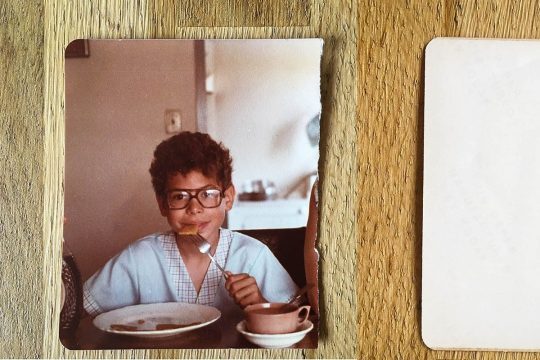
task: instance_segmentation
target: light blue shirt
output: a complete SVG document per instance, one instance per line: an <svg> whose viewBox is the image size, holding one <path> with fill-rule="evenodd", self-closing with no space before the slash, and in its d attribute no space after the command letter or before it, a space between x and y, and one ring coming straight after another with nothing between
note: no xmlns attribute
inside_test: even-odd
<svg viewBox="0 0 540 360"><path fill-rule="evenodd" d="M164 249L161 245L162 239L168 233L156 233L143 238L131 244L119 254L110 260L84 284L84 306L87 312L92 315L131 305L182 301L179 297L169 268ZM268 247L261 242L246 235L221 228L221 233L225 232L231 238L225 269L234 273L246 273L254 277L264 298L271 302L286 302L294 296L298 289L287 272L275 257ZM229 295L224 286L224 278L219 283L213 305L222 312L222 316L230 318L242 318L242 310Z"/></svg>

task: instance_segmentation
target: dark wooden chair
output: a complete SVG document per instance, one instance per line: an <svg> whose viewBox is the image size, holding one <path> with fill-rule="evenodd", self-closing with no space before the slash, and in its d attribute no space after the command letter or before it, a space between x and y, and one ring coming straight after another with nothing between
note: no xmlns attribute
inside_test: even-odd
<svg viewBox="0 0 540 360"><path fill-rule="evenodd" d="M82 285L81 278L78 267L73 256L71 255L64 255L63 257L61 278L65 288L65 301L60 316L60 333L69 333L77 328L81 316L83 311L83 304Z"/></svg>
<svg viewBox="0 0 540 360"><path fill-rule="evenodd" d="M293 280L301 289L306 283L304 263L304 240L306 228L301 226L301 228L279 229L245 230L238 230L238 232L248 235L262 242L267 245L276 257L288 272Z"/></svg>

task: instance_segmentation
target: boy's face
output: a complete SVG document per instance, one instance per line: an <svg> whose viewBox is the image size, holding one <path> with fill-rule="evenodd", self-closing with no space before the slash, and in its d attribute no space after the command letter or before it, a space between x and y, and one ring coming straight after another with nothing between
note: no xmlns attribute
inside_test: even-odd
<svg viewBox="0 0 540 360"><path fill-rule="evenodd" d="M166 192L185 190L192 195L196 194L197 190L204 189L219 189L225 193L218 207L208 208L203 207L197 198L192 198L184 209L169 209L167 198L157 198L161 213L166 218L173 231L177 233L186 225L197 225L199 234L212 243L217 243L219 236L219 230L225 219L226 211L231 210L234 200L235 194L235 190L232 185L227 189L222 189L215 178L207 177L198 171L192 171L185 175L177 174L168 178L166 185Z"/></svg>

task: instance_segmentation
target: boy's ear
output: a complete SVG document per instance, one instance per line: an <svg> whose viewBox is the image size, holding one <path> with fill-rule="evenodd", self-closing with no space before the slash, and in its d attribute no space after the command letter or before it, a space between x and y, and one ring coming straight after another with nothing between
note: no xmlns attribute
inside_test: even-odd
<svg viewBox="0 0 540 360"><path fill-rule="evenodd" d="M225 202L226 210L231 210L232 207L234 202L236 192L235 189L234 185L230 185L224 192L225 196L224 198Z"/></svg>
<svg viewBox="0 0 540 360"><path fill-rule="evenodd" d="M156 199L162 216L166 217L168 213L168 207L164 198L158 195L156 195Z"/></svg>

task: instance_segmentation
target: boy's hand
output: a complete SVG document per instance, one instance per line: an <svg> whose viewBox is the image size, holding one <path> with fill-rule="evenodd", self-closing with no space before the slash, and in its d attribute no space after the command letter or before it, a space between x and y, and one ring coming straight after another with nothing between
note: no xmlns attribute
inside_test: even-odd
<svg viewBox="0 0 540 360"><path fill-rule="evenodd" d="M240 274L233 274L227 270L228 277L225 283L225 287L228 291L230 296L234 299L235 303L244 308L249 305L267 302L262 295L254 277L244 273Z"/></svg>

